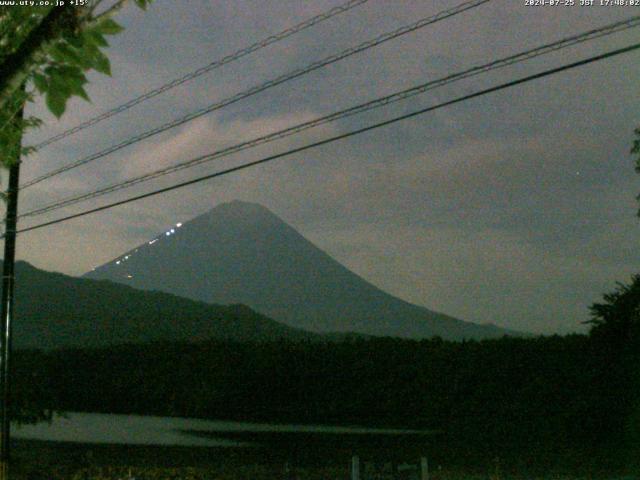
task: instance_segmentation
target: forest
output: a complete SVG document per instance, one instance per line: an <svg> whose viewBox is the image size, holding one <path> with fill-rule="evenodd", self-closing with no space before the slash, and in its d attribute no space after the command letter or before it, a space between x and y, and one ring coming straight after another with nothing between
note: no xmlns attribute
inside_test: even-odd
<svg viewBox="0 0 640 480"><path fill-rule="evenodd" d="M65 349L48 352L29 350L16 352L15 403L22 413L42 409L113 413L131 413L233 420L423 428L438 431L438 455L469 465L497 456L520 467L568 468L613 471L624 469L639 458L638 443L640 404L640 350L638 320L639 276L592 307L591 329L589 335L548 336L455 342L434 339L416 341L387 338L347 338L342 341L282 340L271 342L246 342L214 341L131 344L89 349Z"/></svg>

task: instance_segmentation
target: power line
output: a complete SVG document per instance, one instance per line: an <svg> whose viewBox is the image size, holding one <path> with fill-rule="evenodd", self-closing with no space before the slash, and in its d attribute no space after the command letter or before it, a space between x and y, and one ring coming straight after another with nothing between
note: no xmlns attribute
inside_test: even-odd
<svg viewBox="0 0 640 480"><path fill-rule="evenodd" d="M60 174L106 156L121 149L210 113L271 88L299 77L396 38L463 12L477 7L492 0L470 0L459 5L395 30L384 34L353 47L280 76L191 113L130 138L96 153L70 163L25 183L20 188L24 189Z"/></svg>
<svg viewBox="0 0 640 480"><path fill-rule="evenodd" d="M280 153L203 176L156 190L143 194L71 215L18 230L16 233L22 233L61 223L70 220L160 194L229 174L301 152L360 134L442 108L538 79L609 58L640 49L640 42L636 44L585 59L514 80L448 101L358 129Z"/></svg>
<svg viewBox="0 0 640 480"><path fill-rule="evenodd" d="M308 129L400 101L439 87L497 69L508 66L581 43L625 30L640 25L640 16L636 16L538 47L437 79L346 109L231 146L202 156L104 187L94 191L69 197L22 214L20 218L39 215L123 189L188 168L192 167L251 148L296 134Z"/></svg>
<svg viewBox="0 0 640 480"><path fill-rule="evenodd" d="M356 7L370 0L350 0L344 4L310 18L300 23L234 52L195 70L147 92L101 114L47 139L35 146L36 149L40 149L94 125L102 121L127 110L143 102L222 66L230 63L288 37Z"/></svg>

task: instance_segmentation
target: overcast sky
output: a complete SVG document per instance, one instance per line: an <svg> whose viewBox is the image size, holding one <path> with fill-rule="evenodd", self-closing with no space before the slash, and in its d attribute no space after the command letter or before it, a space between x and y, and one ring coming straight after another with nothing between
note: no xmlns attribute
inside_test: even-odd
<svg viewBox="0 0 640 480"><path fill-rule="evenodd" d="M542 333L583 331L589 305L638 270L636 200L640 187L629 151L638 120L640 54L632 53L490 95L232 175L19 236L18 256L38 267L78 275L113 258L179 221L183 222L219 204L236 199L257 202L269 208L330 255L377 286L404 299L465 320ZM23 191L20 201L21 211L168 165L333 111L627 17L640 14L640 7L529 7L524 0L494 0L488 4L410 34L273 89ZM127 29L111 41L112 78L92 73L88 90L92 103L74 99L62 120L57 122L39 103L31 108L47 125L26 140L33 144L163 83L336 5L342 0L157 0L146 13L129 6L117 18ZM26 158L21 177L27 180L142 131L378 35L460 3L453 1L372 0L357 8L206 75ZM352 118L96 200L20 223L23 227L284 150L528 74L633 43L639 38L635 29L430 92L394 106Z"/></svg>

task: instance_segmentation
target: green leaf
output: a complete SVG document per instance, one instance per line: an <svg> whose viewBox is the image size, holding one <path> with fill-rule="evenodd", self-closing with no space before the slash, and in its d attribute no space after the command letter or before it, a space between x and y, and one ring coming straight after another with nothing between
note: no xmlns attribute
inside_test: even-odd
<svg viewBox="0 0 640 480"><path fill-rule="evenodd" d="M84 45L84 39L81 33L79 36L77 33L73 32L66 32L63 36L64 40L70 44L72 46L78 49L81 49Z"/></svg>
<svg viewBox="0 0 640 480"><path fill-rule="evenodd" d="M50 111L58 118L60 118L64 112L66 107L66 101L69 95L65 95L58 90L52 89L47 92L46 99L46 104Z"/></svg>
<svg viewBox="0 0 640 480"><path fill-rule="evenodd" d="M49 91L55 90L65 102L72 96L76 95L90 102L90 100L83 86L88 82L86 77L80 68L76 66L66 65L58 65L46 68L45 73L49 75Z"/></svg>
<svg viewBox="0 0 640 480"><path fill-rule="evenodd" d="M72 95L76 95L79 96L89 102L89 98L83 87L84 84L87 83L86 79L82 80L75 78L68 78L67 81L68 86Z"/></svg>
<svg viewBox="0 0 640 480"><path fill-rule="evenodd" d="M96 60L95 61L96 56L100 55L100 51L98 47L92 43L86 42L82 49L78 50L79 56L79 64L82 68L86 70L94 68Z"/></svg>
<svg viewBox="0 0 640 480"><path fill-rule="evenodd" d="M80 57L78 52L72 47L68 44L62 43L58 43L49 49L49 52L54 59L55 60L61 63L80 64Z"/></svg>
<svg viewBox="0 0 640 480"><path fill-rule="evenodd" d="M80 81L84 84L87 80L84 74L81 69L77 66L73 65L59 65L61 66L56 66L54 72L59 75L63 77L71 79Z"/></svg>
<svg viewBox="0 0 640 480"><path fill-rule="evenodd" d="M110 62L108 58L102 52L98 51L94 58L93 67L98 72L111 76L111 71Z"/></svg>
<svg viewBox="0 0 640 480"><path fill-rule="evenodd" d="M70 78L67 82L70 88L71 94L79 96L85 100L90 102L90 100L83 86L87 82L86 79L84 81L74 78Z"/></svg>
<svg viewBox="0 0 640 480"><path fill-rule="evenodd" d="M107 41L101 33L95 30L89 30L83 33L86 40L96 46L101 47L108 47L109 45Z"/></svg>
<svg viewBox="0 0 640 480"><path fill-rule="evenodd" d="M94 60L94 54L87 49L84 49L80 51L80 61L79 65L85 70L89 70L89 69L93 68Z"/></svg>
<svg viewBox="0 0 640 480"><path fill-rule="evenodd" d="M49 69L49 87L48 93L51 94L56 91L58 95L63 95L67 97L71 96L71 88L69 84L61 73L58 69Z"/></svg>
<svg viewBox="0 0 640 480"><path fill-rule="evenodd" d="M30 116L24 119L23 118L23 123L22 127L23 129L30 128L38 128L42 126L43 124L42 120L39 118L34 116Z"/></svg>
<svg viewBox="0 0 640 480"><path fill-rule="evenodd" d="M48 90L49 86L48 81L46 76L38 73L34 73L33 78L34 84L37 90L42 94L46 92Z"/></svg>
<svg viewBox="0 0 640 480"><path fill-rule="evenodd" d="M21 154L22 157L27 156L31 154L36 152L38 150L33 146L28 146L26 147L22 147Z"/></svg>
<svg viewBox="0 0 640 480"><path fill-rule="evenodd" d="M125 29L112 19L108 18L99 22L96 26L95 31L96 31L103 35L114 35L119 33Z"/></svg>
<svg viewBox="0 0 640 480"><path fill-rule="evenodd" d="M90 102L91 102L91 100L84 88L81 85L74 93L84 99L85 101Z"/></svg>
<svg viewBox="0 0 640 480"><path fill-rule="evenodd" d="M143 10L146 10L147 6L147 5L151 3L151 0L135 0L136 5Z"/></svg>

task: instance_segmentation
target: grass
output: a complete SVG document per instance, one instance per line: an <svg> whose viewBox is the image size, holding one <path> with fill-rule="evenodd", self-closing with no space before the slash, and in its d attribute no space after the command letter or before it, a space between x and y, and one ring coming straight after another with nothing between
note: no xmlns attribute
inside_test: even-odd
<svg viewBox="0 0 640 480"><path fill-rule="evenodd" d="M219 448L197 447L81 444L38 441L17 440L12 445L11 480L283 480L350 480L349 461L352 452L339 450L333 456L321 455L311 446L306 449L304 444L298 445L297 458L291 456L292 446L288 443L268 448ZM640 480L640 476L615 477L604 474L589 476L550 475L544 476L533 476L505 473L490 462L486 465L475 469L466 468L440 467L433 461L429 480ZM393 455L390 451L379 450L377 459L383 459L385 454ZM295 467L285 472L286 462ZM377 476L376 480L390 480L390 477Z"/></svg>

